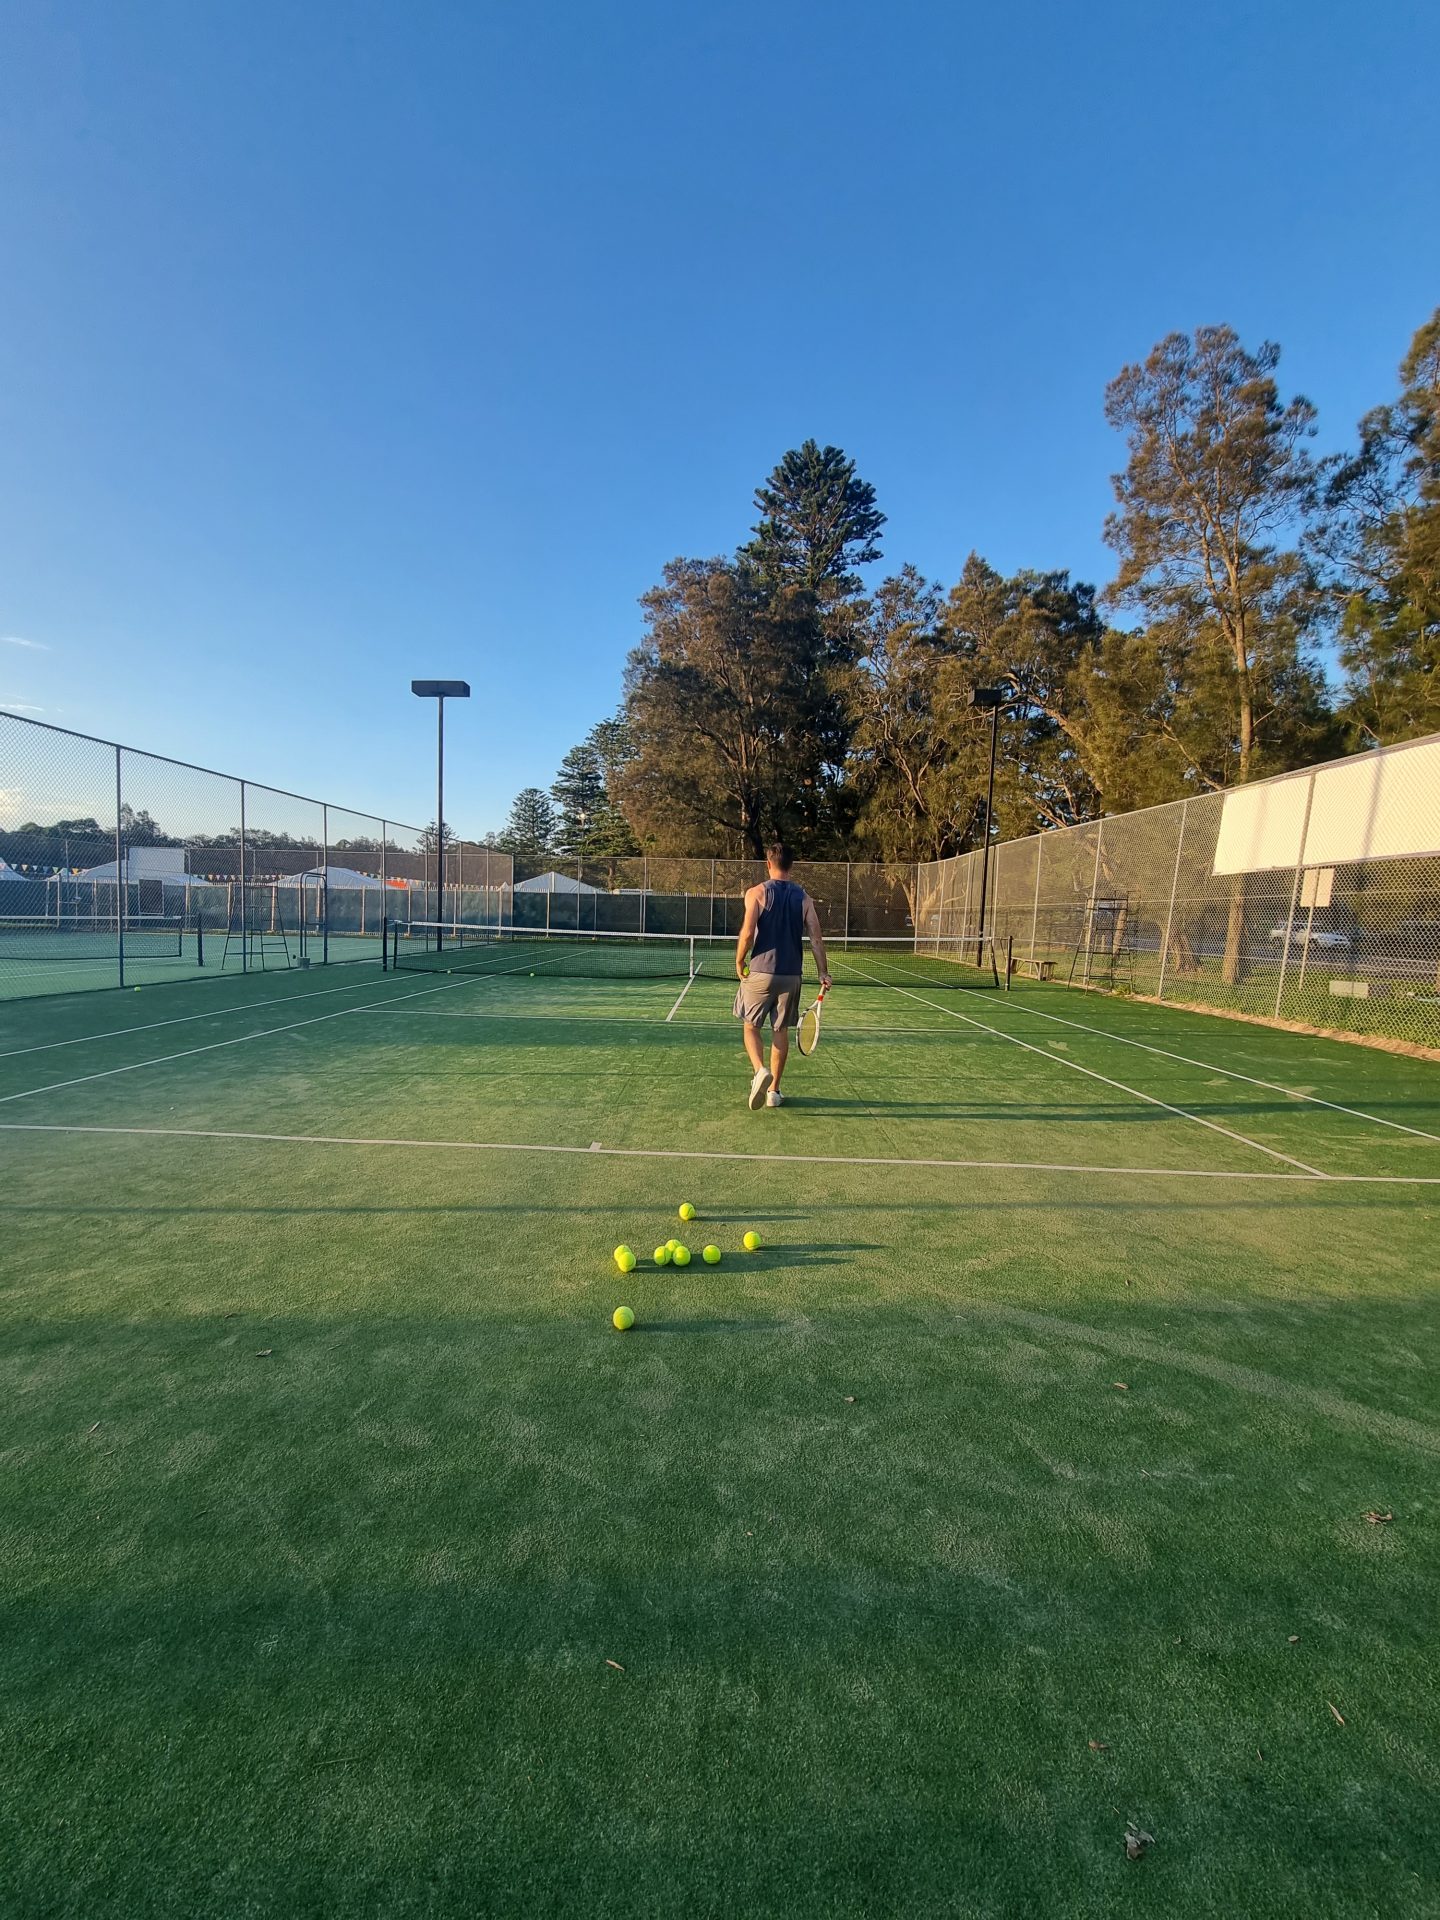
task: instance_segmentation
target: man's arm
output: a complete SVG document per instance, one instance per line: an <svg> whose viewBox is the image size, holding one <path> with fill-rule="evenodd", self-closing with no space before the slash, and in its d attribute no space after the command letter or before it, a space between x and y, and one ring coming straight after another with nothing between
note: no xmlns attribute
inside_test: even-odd
<svg viewBox="0 0 1440 1920"><path fill-rule="evenodd" d="M749 889L745 896L745 913L737 943L735 962L737 977L745 977L747 960L753 944L761 906L761 888Z"/></svg>
<svg viewBox="0 0 1440 1920"><path fill-rule="evenodd" d="M816 962L822 986L828 988L831 984L824 941L817 913L812 898L807 894L805 898L804 923Z"/></svg>

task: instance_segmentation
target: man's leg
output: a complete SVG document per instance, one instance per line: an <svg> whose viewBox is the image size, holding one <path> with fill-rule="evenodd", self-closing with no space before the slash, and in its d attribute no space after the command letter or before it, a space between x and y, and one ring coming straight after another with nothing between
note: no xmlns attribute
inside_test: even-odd
<svg viewBox="0 0 1440 1920"><path fill-rule="evenodd" d="M781 1079L788 1057L790 1038L789 1028L782 1024L773 1027L770 1061L773 1090L779 1091Z"/></svg>
<svg viewBox="0 0 1440 1920"><path fill-rule="evenodd" d="M752 1068L757 1071L762 1070L764 1063L763 1043L760 1029L748 1019L742 1023L744 1045Z"/></svg>

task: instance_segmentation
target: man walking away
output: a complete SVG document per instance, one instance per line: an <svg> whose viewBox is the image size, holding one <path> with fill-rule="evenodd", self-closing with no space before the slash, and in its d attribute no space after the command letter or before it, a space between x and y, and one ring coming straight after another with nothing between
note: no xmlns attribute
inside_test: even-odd
<svg viewBox="0 0 1440 1920"><path fill-rule="evenodd" d="M782 1105L780 1084L788 1056L791 1029L799 1022L803 964L802 939L808 936L823 987L831 985L823 937L814 903L803 889L788 878L793 859L787 846L777 843L766 848L768 879L745 893L745 914L736 949L736 970L741 982L736 1009L742 1019L745 1049L753 1070L748 1102L751 1110ZM762 1034L767 1017L772 1025L770 1063L765 1065Z"/></svg>

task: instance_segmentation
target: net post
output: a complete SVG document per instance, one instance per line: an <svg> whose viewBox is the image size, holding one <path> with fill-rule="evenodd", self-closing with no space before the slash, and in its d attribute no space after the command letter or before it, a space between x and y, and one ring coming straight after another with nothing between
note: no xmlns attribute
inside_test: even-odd
<svg viewBox="0 0 1440 1920"><path fill-rule="evenodd" d="M197 910L195 917L197 968L203 969L205 964L204 955L204 940L203 913Z"/></svg>
<svg viewBox="0 0 1440 1920"><path fill-rule="evenodd" d="M389 928L388 915L382 915L381 929L382 945L382 972L389 972Z"/></svg>

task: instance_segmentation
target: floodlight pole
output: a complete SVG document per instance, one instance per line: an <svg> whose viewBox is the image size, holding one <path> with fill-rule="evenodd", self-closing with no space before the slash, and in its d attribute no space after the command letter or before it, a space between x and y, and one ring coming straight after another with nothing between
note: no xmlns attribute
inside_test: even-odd
<svg viewBox="0 0 1440 1920"><path fill-rule="evenodd" d="M1007 690L1004 686L971 688L967 693L967 703L973 710L989 712L991 733L987 792L982 853L982 869L977 924L976 965L983 965L983 940L988 880L988 866L993 814L993 795L997 753L998 719Z"/></svg>
<svg viewBox="0 0 1440 1920"><path fill-rule="evenodd" d="M469 698L470 686L465 681L412 680L411 691L418 697L435 699L437 703L437 805L436 828L436 949L441 951L443 940L444 854L444 703L446 698Z"/></svg>

